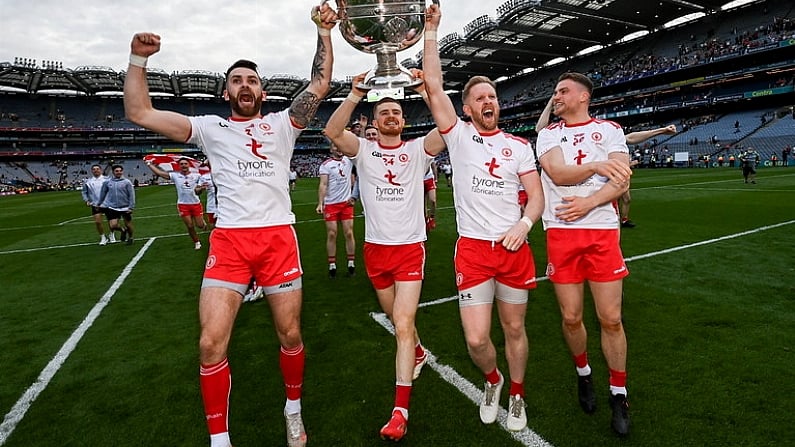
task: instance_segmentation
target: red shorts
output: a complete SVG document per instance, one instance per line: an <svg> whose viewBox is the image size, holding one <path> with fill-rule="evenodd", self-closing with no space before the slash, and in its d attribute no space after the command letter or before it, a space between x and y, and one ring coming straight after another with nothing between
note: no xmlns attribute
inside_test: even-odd
<svg viewBox="0 0 795 447"><path fill-rule="evenodd" d="M203 216L204 212L201 202L196 204L177 204L178 211L180 216L183 217L191 216L194 217L199 217Z"/></svg>
<svg viewBox="0 0 795 447"><path fill-rule="evenodd" d="M436 184L436 180L435 178L432 178L428 179L424 179L423 182L424 186L424 190L426 193L432 190L438 189L437 188Z"/></svg>
<svg viewBox="0 0 795 447"><path fill-rule="evenodd" d="M523 207L527 205L528 201L528 196L526 190L519 190L518 193L518 202L521 207Z"/></svg>
<svg viewBox="0 0 795 447"><path fill-rule="evenodd" d="M291 224L271 227L231 229L225 228L215 228L210 235L210 247L203 278L238 285L248 285L253 276L259 286L275 286L299 278L302 274L296 234Z"/></svg>
<svg viewBox="0 0 795 447"><path fill-rule="evenodd" d="M459 237L456 243L454 258L457 290L465 290L480 284L493 278L500 283L516 289L532 289L536 288L535 268L533 256L528 244L523 244L520 249L514 252L508 250L500 243L463 237Z"/></svg>
<svg viewBox="0 0 795 447"><path fill-rule="evenodd" d="M354 207L347 202L343 202L332 204L328 204L324 205L324 220L333 222L345 220L352 220L354 217Z"/></svg>
<svg viewBox="0 0 795 447"><path fill-rule="evenodd" d="M552 282L563 284L581 283L586 280L598 282L608 282L620 279L629 274L619 244L619 230L605 229L600 230L590 229L567 229L551 228L546 231L548 257L547 274Z"/></svg>
<svg viewBox="0 0 795 447"><path fill-rule="evenodd" d="M208 213L210 212L206 213L207 219L209 223L214 224L217 222L217 218L215 213Z"/></svg>
<svg viewBox="0 0 795 447"><path fill-rule="evenodd" d="M424 276L425 249L424 242L402 245L382 245L365 242L363 249L366 271L375 289L380 290L390 287L397 281L418 281L423 280Z"/></svg>

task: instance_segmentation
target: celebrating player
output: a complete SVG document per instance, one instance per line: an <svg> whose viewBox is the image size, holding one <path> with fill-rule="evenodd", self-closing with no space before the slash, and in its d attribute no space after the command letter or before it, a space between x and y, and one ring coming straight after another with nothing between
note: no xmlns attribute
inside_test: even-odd
<svg viewBox="0 0 795 447"><path fill-rule="evenodd" d="M526 237L543 210L543 195L532 149L528 141L503 132L498 126L500 108L494 82L485 77L476 75L466 83L462 92L463 112L471 118L470 123L459 119L451 100L444 91L438 45L436 38L441 15L439 4L432 4L426 11L425 43L423 54L424 79L433 117L447 145L453 170L456 174L452 180L459 236L455 253L455 268L461 320L470 357L485 376L485 387L479 410L481 422L488 424L495 422L499 411L500 395L505 379L497 367L496 349L490 337L493 305L495 301L504 335L510 382L508 415L506 426L511 430L522 430L526 425L524 376L528 357L528 340L525 328L525 317L529 290L535 287L535 265ZM520 184L528 194L528 203L522 213L517 197Z"/></svg>
<svg viewBox="0 0 795 447"><path fill-rule="evenodd" d="M206 223L204 219L204 211L200 199L196 193L195 190L200 181L200 175L196 172L191 172L191 165L190 160L186 157L182 157L178 160L179 172L173 171L166 172L148 159L145 163L153 173L162 178L173 182L176 188L177 194L177 206L178 212L194 244L194 249L197 250L201 249L201 243L197 234L196 227L202 230L206 230Z"/></svg>
<svg viewBox="0 0 795 447"><path fill-rule="evenodd" d="M174 140L198 145L211 161L218 198L218 222L210 237L210 247L199 300L200 338L200 382L211 447L227 447L231 445L228 426L231 375L227 352L236 315L252 276L265 289L280 346L279 362L287 398L284 410L289 447L304 446L307 438L301 415L301 401L305 355L300 322L302 303L302 274L288 184L290 163L295 141L314 116L322 99L330 90L332 58L330 31L337 21L336 13L324 2L312 9L312 19L317 26L317 44L309 84L284 111L263 116L260 108L266 96L256 64L247 60L238 60L227 69L224 97L230 103L231 117L227 119L212 115L188 117L178 113L154 109L148 91L145 68L148 57L160 50L160 36L152 33L138 33L132 39L130 61L124 87L125 112L130 121Z"/></svg>
<svg viewBox="0 0 795 447"><path fill-rule="evenodd" d="M415 321L424 273L425 239L423 193L423 177L433 159L428 153L442 151L444 144L437 131L432 131L428 136L403 142L401 136L405 123L402 107L398 101L387 97L377 102L374 108L374 125L378 131L377 140L364 139L343 128L365 93L355 86L364 79L364 74L353 78L351 92L329 119L325 132L343 154L351 158L357 169L362 203L365 211L365 235L364 256L365 266L381 306L394 324L397 348L395 364L396 368L395 402L390 420L380 430L382 438L398 441L405 435L409 416L409 403L413 380L417 378L427 358L416 331Z"/></svg>

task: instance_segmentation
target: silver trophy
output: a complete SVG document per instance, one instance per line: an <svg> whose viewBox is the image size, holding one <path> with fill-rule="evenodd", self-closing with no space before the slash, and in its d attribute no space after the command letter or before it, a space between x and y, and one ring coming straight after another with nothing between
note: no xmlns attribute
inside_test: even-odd
<svg viewBox="0 0 795 447"><path fill-rule="evenodd" d="M377 65L367 73L364 81L356 87L365 90L376 90L412 87L422 83L421 79L415 79L407 69L397 63L396 53L412 46L421 39L425 22L425 1L373 0L337 0L340 31L343 37L351 46L363 52L376 54Z"/></svg>

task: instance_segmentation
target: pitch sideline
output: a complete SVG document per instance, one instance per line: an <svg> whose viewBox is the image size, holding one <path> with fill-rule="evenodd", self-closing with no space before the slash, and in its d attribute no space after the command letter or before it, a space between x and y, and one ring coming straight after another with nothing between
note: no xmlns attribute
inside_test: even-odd
<svg viewBox="0 0 795 447"><path fill-rule="evenodd" d="M152 244L158 238L150 238L127 265L101 298L90 311L81 323L39 375L33 384L27 389L5 417L0 426L0 446L4 445L7 440L33 403L44 390L63 364L74 350L79 342L101 313Z"/></svg>

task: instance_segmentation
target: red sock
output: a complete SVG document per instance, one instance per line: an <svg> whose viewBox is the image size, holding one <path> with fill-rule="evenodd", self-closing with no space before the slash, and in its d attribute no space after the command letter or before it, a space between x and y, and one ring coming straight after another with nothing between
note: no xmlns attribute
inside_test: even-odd
<svg viewBox="0 0 795 447"><path fill-rule="evenodd" d="M588 364L588 360L587 351L584 351L584 352L578 355L574 355L573 357L575 365L579 368L583 368L587 366Z"/></svg>
<svg viewBox="0 0 795 447"><path fill-rule="evenodd" d="M485 375L486 381L490 383L491 384L495 384L499 383L500 377L497 367L492 372L488 373Z"/></svg>
<svg viewBox="0 0 795 447"><path fill-rule="evenodd" d="M402 408L408 410L409 408L410 397L412 389L412 385L396 385L395 394L395 407Z"/></svg>
<svg viewBox="0 0 795 447"><path fill-rule="evenodd" d="M355 254L348 254L347 256L347 260L350 261L355 261Z"/></svg>
<svg viewBox="0 0 795 447"><path fill-rule="evenodd" d="M618 371L611 369L609 371L609 382L610 386L621 387L621 388L626 387L627 375L626 371Z"/></svg>
<svg viewBox="0 0 795 447"><path fill-rule="evenodd" d="M518 395L523 398L524 398L525 394L523 383L519 383L517 382L511 381L510 391L509 395L512 396Z"/></svg>
<svg viewBox="0 0 795 447"><path fill-rule="evenodd" d="M334 256L328 256L328 264L335 264L336 262L336 257Z"/></svg>
<svg viewBox="0 0 795 447"><path fill-rule="evenodd" d="M211 435L228 432L229 397L231 389L231 373L227 357L223 360L215 365L201 365L200 370L200 386L205 409L205 413L209 432Z"/></svg>
<svg viewBox="0 0 795 447"><path fill-rule="evenodd" d="M280 350L280 367L285 385L287 399L296 400L301 398L303 377L305 361L305 356L304 345L302 344L297 347L289 350L282 346Z"/></svg>

